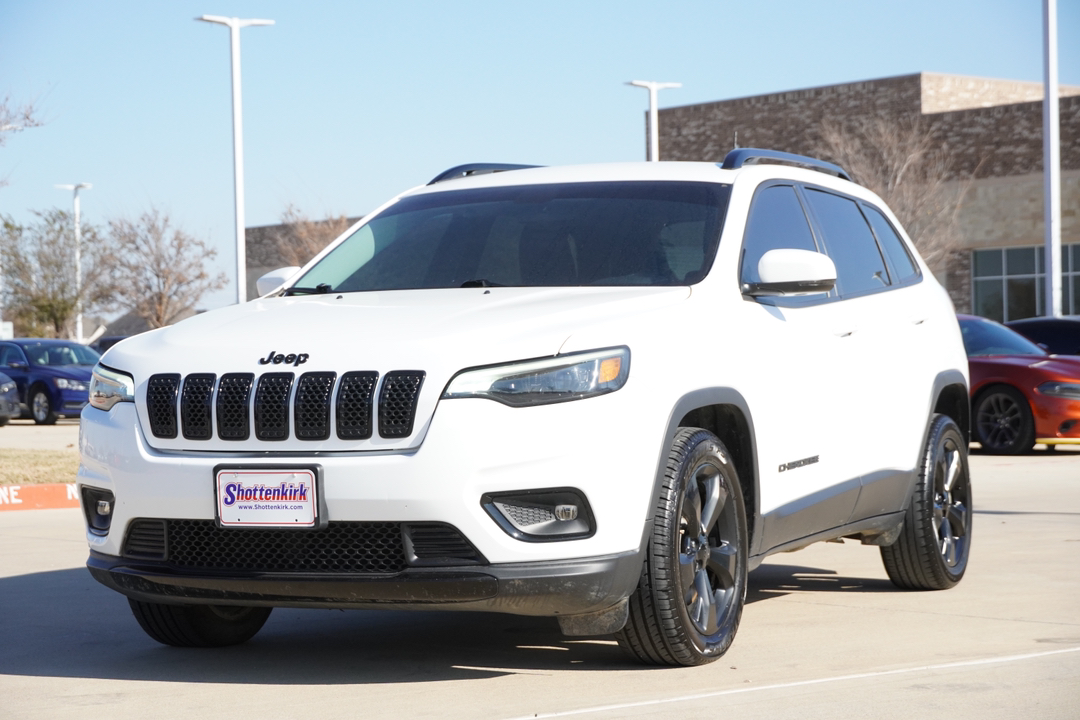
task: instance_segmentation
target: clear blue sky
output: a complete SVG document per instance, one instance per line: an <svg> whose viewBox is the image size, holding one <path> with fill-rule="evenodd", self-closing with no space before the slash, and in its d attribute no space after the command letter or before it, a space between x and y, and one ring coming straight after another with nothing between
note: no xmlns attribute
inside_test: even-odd
<svg viewBox="0 0 1080 720"><path fill-rule="evenodd" d="M31 210L70 206L71 192L54 189L57 183L91 182L82 202L84 222L101 225L114 216L135 216L153 205L168 212L176 223L220 249L217 264L232 275L234 260L228 29L192 20L202 14L275 19L277 25L242 30L247 225L274 224L290 202L312 217L364 214L398 191L423 183L453 164L478 161L556 164L643 159L646 91L622 85L633 79L683 82L684 88L660 92L660 107L680 105L923 71L1034 81L1042 81L1041 0L789 0L785 1L479 0L384 2L172 0L168 2L84 0L0 0L0 95L38 104L45 126L10 136L0 152L0 213L31 222ZM1059 0L1060 82L1080 86L1080 0ZM206 308L228 304L236 291L227 289L204 300Z"/></svg>

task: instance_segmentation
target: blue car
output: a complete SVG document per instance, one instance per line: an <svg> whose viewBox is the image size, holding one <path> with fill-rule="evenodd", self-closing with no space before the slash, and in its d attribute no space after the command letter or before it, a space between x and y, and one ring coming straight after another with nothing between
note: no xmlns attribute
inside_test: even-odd
<svg viewBox="0 0 1080 720"><path fill-rule="evenodd" d="M0 341L0 369L15 383L20 411L23 417L32 417L37 424L54 424L59 416L71 417L79 415L88 400L88 390L92 369L99 359L98 353L83 345L65 340L32 338Z"/></svg>
<svg viewBox="0 0 1080 720"><path fill-rule="evenodd" d="M20 414L19 402L15 382L7 375L0 371L0 427L7 425L11 417L18 417Z"/></svg>

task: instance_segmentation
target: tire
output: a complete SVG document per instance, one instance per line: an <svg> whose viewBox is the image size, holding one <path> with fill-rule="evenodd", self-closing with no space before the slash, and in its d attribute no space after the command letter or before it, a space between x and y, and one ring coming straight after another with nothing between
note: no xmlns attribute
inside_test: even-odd
<svg viewBox="0 0 1080 720"><path fill-rule="evenodd" d="M200 605L171 605L138 601L129 598L129 604L138 623L149 636L162 644L179 647L221 647L245 643L263 627L273 608Z"/></svg>
<svg viewBox="0 0 1080 720"><path fill-rule="evenodd" d="M709 431L684 427L676 436L669 451L665 476L655 509L653 526L638 587L630 597L629 618L624 629L615 635L620 645L634 658L648 664L684 666L701 665L718 659L731 645L739 624L746 594L748 542L747 520L737 474L723 443Z"/></svg>
<svg viewBox="0 0 1080 720"><path fill-rule="evenodd" d="M0 416L0 427L6 426L9 423L10 417L5 415L4 416Z"/></svg>
<svg viewBox="0 0 1080 720"><path fill-rule="evenodd" d="M987 389L979 395L974 406L975 434L984 451L990 454L1014 455L1031 451L1035 440L1035 427L1030 405L1022 393L1014 388L1006 385L999 385Z"/></svg>
<svg viewBox="0 0 1080 720"><path fill-rule="evenodd" d="M57 414L52 406L52 402L47 392L43 389L39 387L31 391L29 406L31 415L36 425L54 425L57 419Z"/></svg>
<svg viewBox="0 0 1080 720"><path fill-rule="evenodd" d="M881 548L882 560L890 580L899 588L917 590L943 590L955 586L964 575L971 546L972 512L972 497L967 455L967 443L954 421L945 415L935 415L929 432L920 473L898 540L892 545Z"/></svg>

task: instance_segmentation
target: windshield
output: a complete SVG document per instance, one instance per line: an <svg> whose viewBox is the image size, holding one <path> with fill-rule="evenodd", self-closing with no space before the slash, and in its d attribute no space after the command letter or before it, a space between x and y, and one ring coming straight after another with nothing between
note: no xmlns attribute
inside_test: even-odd
<svg viewBox="0 0 1080 720"><path fill-rule="evenodd" d="M96 352L85 346L75 343L67 343L61 344L53 343L31 345L24 345L23 348L31 365L46 366L83 365L94 365L101 358Z"/></svg>
<svg viewBox="0 0 1080 720"><path fill-rule="evenodd" d="M997 323L981 319L961 319L959 320L966 352L969 357L1003 355L1029 355L1046 356L1046 352L1035 344L1013 331Z"/></svg>
<svg viewBox="0 0 1080 720"><path fill-rule="evenodd" d="M354 292L405 289L504 286L531 287L570 286L668 286L698 283L709 270L716 248L731 186L708 183L671 182L617 182L537 185L442 192L403 198L350 236L300 278L288 292Z"/></svg>

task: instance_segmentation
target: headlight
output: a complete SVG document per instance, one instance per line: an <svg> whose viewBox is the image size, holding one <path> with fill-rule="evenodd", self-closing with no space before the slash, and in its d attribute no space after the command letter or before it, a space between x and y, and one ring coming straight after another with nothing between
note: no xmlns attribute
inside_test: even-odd
<svg viewBox="0 0 1080 720"><path fill-rule="evenodd" d="M1080 399L1080 383L1051 382L1047 382L1038 386L1037 390L1041 393L1046 395Z"/></svg>
<svg viewBox="0 0 1080 720"><path fill-rule="evenodd" d="M624 347L564 355L550 358L463 371L453 378L442 395L444 399L471 397L487 398L515 407L520 407L569 401L614 392L625 384L628 376L630 356L629 348Z"/></svg>
<svg viewBox="0 0 1080 720"><path fill-rule="evenodd" d="M75 391L87 391L87 386L85 382L63 378L54 378L54 382L57 388Z"/></svg>
<svg viewBox="0 0 1080 720"><path fill-rule="evenodd" d="M94 367L90 384L89 395L89 403L94 407L108 411L119 402L134 402L134 383L133 378L126 374L109 369L99 364Z"/></svg>
<svg viewBox="0 0 1080 720"><path fill-rule="evenodd" d="M8 382L6 383L0 384L0 395L2 395L15 390L16 386L14 382Z"/></svg>

